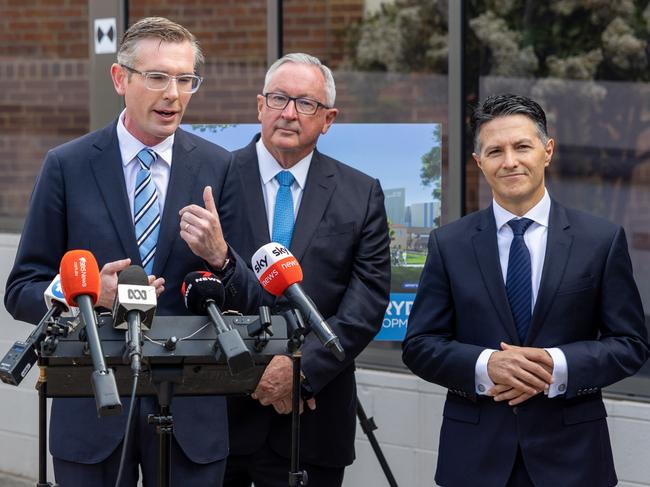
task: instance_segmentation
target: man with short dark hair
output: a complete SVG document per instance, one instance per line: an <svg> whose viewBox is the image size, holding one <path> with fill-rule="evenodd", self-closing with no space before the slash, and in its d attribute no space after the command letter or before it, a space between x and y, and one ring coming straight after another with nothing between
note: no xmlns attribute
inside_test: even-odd
<svg viewBox="0 0 650 487"><path fill-rule="evenodd" d="M388 300L390 279L389 236L380 182L319 152L315 147L319 136L326 133L337 116L334 81L330 70L314 57L298 53L285 55L268 69L263 92L256 99L262 132L246 147L236 152L225 190L240 196L238 203L243 214L242 221L226 225L233 230L228 240L237 253L231 250L230 269L225 272L226 306L251 314L263 303L278 309L289 307L285 299L276 299L262 289L249 266L251 257L259 247L272 241L286 245L299 261L304 273L303 287L341 342L346 354L345 362L339 362L319 341L313 332L308 335L302 348L302 387L306 402L301 420L300 466L308 472L309 487L335 487L341 485L345 466L353 462L356 419L356 391L354 375L354 358L364 349L380 328ZM291 359L286 356L276 356L268 366L252 398L231 398L228 403L231 448L224 485L231 487L285 487L288 483L291 423Z"/></svg>
<svg viewBox="0 0 650 487"><path fill-rule="evenodd" d="M647 334L641 300L635 283L623 228L602 219L564 207L550 197L544 185L544 171L552 159L555 141L548 136L544 111L531 99L513 94L489 96L474 112L475 150L473 156L491 188L494 198L491 206L431 232L429 250L403 345L403 361L417 376L448 388L440 437L436 481L440 486L525 487L609 487L617 484L601 389L638 371L648 356Z"/></svg>
<svg viewBox="0 0 650 487"><path fill-rule="evenodd" d="M157 315L187 315L179 289L186 273L210 266L219 270L225 262L215 255L215 234L221 234L215 201L219 201L230 159L227 151L178 128L190 98L203 81L196 72L204 60L196 39L187 29L165 18L140 19L126 31L111 74L116 92L124 97L126 108L112 124L49 151L34 190L14 266L6 285L5 306L16 319L36 323L46 311L42 294L57 273L61 257L69 249L90 249L101 267L101 293L97 305L108 309L112 306L117 284L117 273L132 263L142 265L159 294ZM129 400L122 397L123 415L98 418L93 399L66 399L53 400L50 443L57 483L66 487L114 487L124 438ZM171 486L221 486L228 446L225 401L222 397L174 397L171 406L175 426L172 444ZM147 414L159 412L155 397L137 398L121 486L137 486L139 468L143 471L144 485L155 485L158 471L158 439L153 425L147 424Z"/></svg>

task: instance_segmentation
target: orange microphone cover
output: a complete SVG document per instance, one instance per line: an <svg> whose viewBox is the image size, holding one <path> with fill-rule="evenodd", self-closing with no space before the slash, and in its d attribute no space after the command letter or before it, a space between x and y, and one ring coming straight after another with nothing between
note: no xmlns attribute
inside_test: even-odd
<svg viewBox="0 0 650 487"><path fill-rule="evenodd" d="M61 261L60 266L61 285L66 301L72 306L77 306L76 298L81 295L87 295L91 298L93 305L97 302L100 292L100 275L98 265L96 260L92 253L86 250L71 250L66 252Z"/></svg>

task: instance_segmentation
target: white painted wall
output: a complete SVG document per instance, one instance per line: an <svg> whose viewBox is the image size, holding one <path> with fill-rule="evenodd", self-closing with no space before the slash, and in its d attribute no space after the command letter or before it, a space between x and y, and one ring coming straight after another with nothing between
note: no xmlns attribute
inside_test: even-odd
<svg viewBox="0 0 650 487"><path fill-rule="evenodd" d="M357 373L358 395L368 415L374 417L379 429L375 432L400 487L433 486L433 480L445 392L443 388L427 383L412 375L360 369ZM0 472L36 479L37 475L38 419L37 397L34 387L38 372L33 369L18 388L0 383ZM615 461L621 487L650 487L650 404L630 401L606 400L609 424L614 450ZM357 427L357 461L346 470L344 487L387 487L388 483L363 432ZM25 339L32 329L30 325L14 321L0 305L0 354L4 354L15 341ZM18 240L18 235L0 234L0 289L4 295L6 279L13 262ZM53 481L51 466L48 480Z"/></svg>

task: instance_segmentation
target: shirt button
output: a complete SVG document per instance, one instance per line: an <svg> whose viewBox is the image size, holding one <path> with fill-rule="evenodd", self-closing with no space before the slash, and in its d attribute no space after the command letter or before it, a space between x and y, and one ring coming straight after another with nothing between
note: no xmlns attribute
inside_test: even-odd
<svg viewBox="0 0 650 487"><path fill-rule="evenodd" d="M479 384L478 387L479 392L483 393L484 391L485 393L485 389L486 389L484 385L483 384Z"/></svg>
<svg viewBox="0 0 650 487"><path fill-rule="evenodd" d="M561 392L564 392L566 390L566 386L565 384L561 384L558 386L558 390Z"/></svg>

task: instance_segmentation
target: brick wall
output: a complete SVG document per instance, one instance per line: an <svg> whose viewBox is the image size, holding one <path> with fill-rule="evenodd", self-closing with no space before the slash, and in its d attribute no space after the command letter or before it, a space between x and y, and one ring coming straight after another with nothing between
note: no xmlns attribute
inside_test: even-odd
<svg viewBox="0 0 650 487"><path fill-rule="evenodd" d="M88 101L88 15L87 0L0 0L0 169L4 177L0 180L0 230L18 230L25 213L34 180L47 149L86 133L89 125ZM131 23L145 16L165 16L186 26L198 37L208 61L203 71L205 82L190 104L185 121L191 123L256 123L256 94L261 91L266 67L266 0L129 0L129 17ZM339 96L336 104L343 109L339 119L343 122L411 122L446 121L446 80L436 80L429 75L335 72ZM335 69L342 63L346 30L363 16L364 0L285 0L284 5L284 52L305 51L318 56Z"/></svg>

